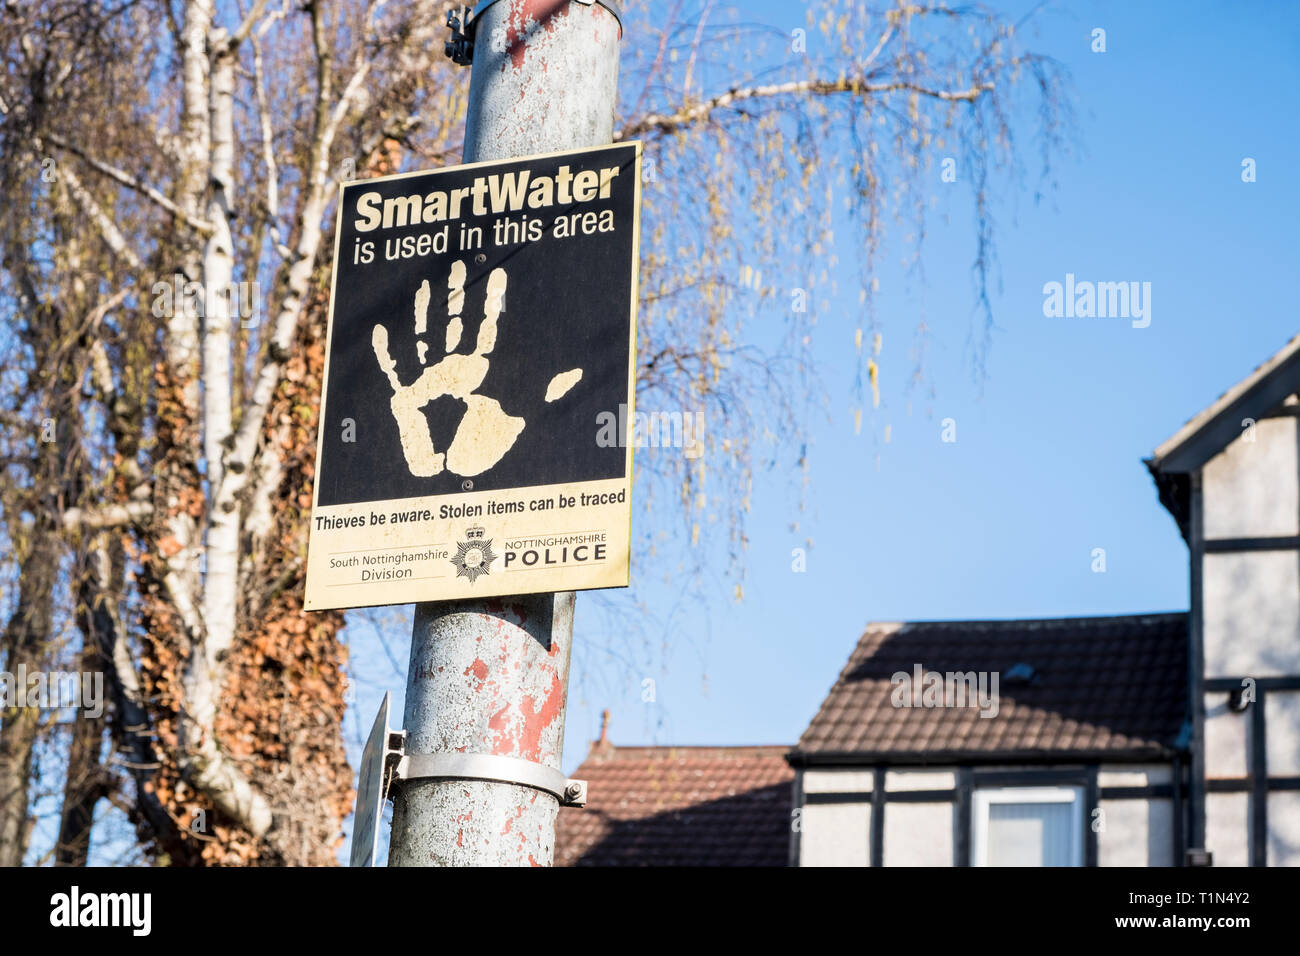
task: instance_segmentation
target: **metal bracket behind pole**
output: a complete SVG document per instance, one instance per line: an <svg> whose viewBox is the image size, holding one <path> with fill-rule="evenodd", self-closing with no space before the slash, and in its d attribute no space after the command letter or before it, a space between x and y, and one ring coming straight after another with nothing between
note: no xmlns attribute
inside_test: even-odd
<svg viewBox="0 0 1300 956"><path fill-rule="evenodd" d="M445 55L452 59L457 65L468 65L472 62L474 42L473 16L469 7L461 6L452 9L447 15L446 25L452 30L452 38L444 46Z"/></svg>
<svg viewBox="0 0 1300 956"><path fill-rule="evenodd" d="M582 807L586 804L587 782L568 778L563 773L530 760L500 755L451 753L447 754L403 754L396 767L395 778L407 781L421 779L465 779L507 783L528 787L551 794L564 806Z"/></svg>

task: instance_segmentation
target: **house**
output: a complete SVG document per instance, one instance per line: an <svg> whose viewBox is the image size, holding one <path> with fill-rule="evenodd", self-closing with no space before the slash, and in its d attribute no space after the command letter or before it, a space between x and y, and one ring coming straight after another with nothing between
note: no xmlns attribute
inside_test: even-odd
<svg viewBox="0 0 1300 956"><path fill-rule="evenodd" d="M1193 698L1187 846L1212 851L1216 865L1300 865L1300 461L1297 438L1300 422L1300 338L1296 338L1158 447L1148 463L1162 502L1175 518L1191 554L1189 632Z"/></svg>
<svg viewBox="0 0 1300 956"><path fill-rule="evenodd" d="M1300 865L1300 399L1299 336L1159 446L1146 465L1188 545L1191 607L1187 614L1020 621L877 625L868 628L823 705L791 754L802 829L792 836L792 860L798 864L943 865ZM982 679L997 708L970 704L970 684Z"/></svg>
<svg viewBox="0 0 1300 956"><path fill-rule="evenodd" d="M796 771L794 790L801 825L791 836L791 863L804 866L1170 865L1181 857L1187 722L1187 615L1180 613L1096 618L877 624L868 626L830 692L788 758Z"/></svg>
<svg viewBox="0 0 1300 956"><path fill-rule="evenodd" d="M608 714L606 710L600 737L575 775L588 782L588 803L582 811L562 811L558 816L555 861L557 866L782 866L786 864L792 815L791 782L795 774L786 760L787 747L616 747L607 740Z"/></svg>
<svg viewBox="0 0 1300 956"><path fill-rule="evenodd" d="M557 861L595 863L777 864L782 845L789 865L1300 866L1300 341L1300 335L1161 444L1145 463L1188 546L1190 606L1187 612L1027 620L879 623L868 625L813 720L792 748L615 748L602 737L576 775L589 779L589 814L561 814ZM793 779L777 773L777 760L787 764Z"/></svg>

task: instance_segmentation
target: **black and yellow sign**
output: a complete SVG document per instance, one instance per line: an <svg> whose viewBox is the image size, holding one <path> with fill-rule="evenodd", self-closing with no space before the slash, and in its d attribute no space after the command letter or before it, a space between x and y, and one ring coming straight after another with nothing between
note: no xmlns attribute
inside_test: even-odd
<svg viewBox="0 0 1300 956"><path fill-rule="evenodd" d="M634 143L348 183L341 191L309 550L305 608L315 610L628 585L632 450L622 430L601 425L626 418L633 403L641 144Z"/></svg>

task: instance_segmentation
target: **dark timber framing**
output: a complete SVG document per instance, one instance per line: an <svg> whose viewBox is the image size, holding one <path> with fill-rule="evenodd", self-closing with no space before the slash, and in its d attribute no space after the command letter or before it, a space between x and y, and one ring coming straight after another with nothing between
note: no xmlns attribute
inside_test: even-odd
<svg viewBox="0 0 1300 956"><path fill-rule="evenodd" d="M970 765L931 768L955 775L955 787L951 789L886 790L886 777L889 767L882 765L871 766L872 790L802 792L802 806L851 805L870 806L868 862L871 867L884 866L884 838L888 804L944 804L952 806L954 811L953 866L968 867L972 865L973 792L979 788L1070 786L1080 788L1083 794L1084 866L1099 866L1098 832L1093 827L1094 813L1102 801L1172 799L1174 804L1173 841L1176 861L1181 862L1183 825L1182 820L1183 761L1174 757L1172 783L1105 787L1099 785L1100 764L1094 763L1078 766L1017 770L992 770ZM1300 789L1300 778L1276 778L1271 783L1275 789ZM1239 790L1245 790L1251 781L1233 781ZM798 854L796 850L793 857L797 866Z"/></svg>
<svg viewBox="0 0 1300 956"><path fill-rule="evenodd" d="M973 770L969 767L959 767L957 773L956 781L957 785L956 802L957 828L955 844L955 866L968 867L972 865L971 854L972 850L971 835L973 804Z"/></svg>
<svg viewBox="0 0 1300 956"><path fill-rule="evenodd" d="M1300 536L1260 536L1238 538L1210 539L1203 542L1204 553L1211 554L1263 552L1268 551L1287 551L1300 549Z"/></svg>
<svg viewBox="0 0 1300 956"><path fill-rule="evenodd" d="M803 771L796 771L792 787L794 818L798 821L797 825L792 825L791 830L787 864L791 867L799 867L804 822L802 818L806 797L803 791Z"/></svg>
<svg viewBox="0 0 1300 956"><path fill-rule="evenodd" d="M1255 701L1250 704L1249 764L1248 775L1251 783L1249 836L1250 840L1249 865L1262 867L1267 865L1268 810L1268 782L1265 719L1265 693L1259 690Z"/></svg>
<svg viewBox="0 0 1300 956"><path fill-rule="evenodd" d="M1085 828L1084 851L1084 867L1094 867L1098 866L1098 830L1094 823L1094 815L1099 806L1098 765L1093 765L1087 768L1084 787L1083 824Z"/></svg>
<svg viewBox="0 0 1300 956"><path fill-rule="evenodd" d="M1250 865L1263 866L1267 861L1267 805L1269 792L1289 785L1294 778L1268 778L1267 770L1265 680L1256 681L1256 698L1247 706L1247 776L1242 780L1208 780L1204 738L1206 693L1241 690L1241 680L1217 676L1206 680L1204 654L1204 572L1207 554L1242 554L1283 551L1300 552L1300 536L1284 535L1205 539L1202 468L1242 436L1242 427L1266 419L1292 419L1300 430L1300 402L1295 398L1300 381L1300 335L1295 338L1161 445L1145 464L1155 479L1161 502L1171 512L1190 548L1190 629L1189 664L1190 718L1192 727L1190 776L1186 818L1187 828L1183 849L1206 849L1206 793L1245 792L1249 794L1248 835ZM1271 681L1292 682L1298 678L1275 678ZM1295 691L1295 684L1275 687Z"/></svg>
<svg viewBox="0 0 1300 956"><path fill-rule="evenodd" d="M1206 822L1205 790L1206 768L1204 732L1205 714L1203 680L1203 576L1204 554L1202 477L1199 467L1191 476L1189 548L1190 552L1189 667L1189 703L1192 723L1190 791L1189 795L1188 844L1191 848L1205 848Z"/></svg>
<svg viewBox="0 0 1300 956"><path fill-rule="evenodd" d="M1207 781L1207 791L1211 793L1252 793L1256 783L1248 776L1237 778L1213 778ZM1267 778L1267 786L1268 792L1289 792L1300 791L1300 776Z"/></svg>
<svg viewBox="0 0 1300 956"><path fill-rule="evenodd" d="M1254 685L1254 699L1246 705L1249 721L1247 737L1247 773L1245 778L1213 779L1207 781L1207 791L1215 793L1247 793L1249 798L1248 825L1248 860L1250 866L1267 867L1268 825L1268 797L1270 792L1300 789L1300 777L1270 777L1267 768L1266 700L1269 691L1300 691L1300 676L1266 678L1222 677L1209 679L1204 682L1206 694L1240 692L1250 679Z"/></svg>
<svg viewBox="0 0 1300 956"><path fill-rule="evenodd" d="M883 867L884 829L884 821L886 795L885 786L885 768L878 766L873 769L873 789L871 794L870 841L870 852L869 865L873 867Z"/></svg>
<svg viewBox="0 0 1300 956"><path fill-rule="evenodd" d="M1183 780L1184 766L1181 757L1175 757L1173 762L1172 775L1173 782L1172 787L1173 812L1172 826L1173 860L1175 866L1182 866L1186 847L1184 841L1184 817L1186 809L1183 794Z"/></svg>
<svg viewBox="0 0 1300 956"><path fill-rule="evenodd" d="M1284 405L1269 413L1260 416L1261 419L1268 419L1292 417L1300 417L1300 404L1293 404L1291 405Z"/></svg>
<svg viewBox="0 0 1300 956"><path fill-rule="evenodd" d="M1177 787L1172 784L1153 784L1141 786L1098 787L1097 800L1124 800L1171 799L1177 796ZM960 781L957 788L946 790L882 791L882 801L886 804L952 804L962 799ZM807 792L803 797L803 805L869 804L875 805L872 791ZM1019 786L1054 786L1063 785L1086 786L1086 780L1048 781L1028 775ZM1272 778L1270 789L1296 789L1290 786L1278 786L1278 782L1300 781L1300 778ZM1248 779L1237 781L1214 781L1238 785L1235 789L1244 789Z"/></svg>
<svg viewBox="0 0 1300 956"><path fill-rule="evenodd" d="M950 771L957 766L1023 765L1026 771L1043 765L1060 766L1085 766L1092 763L1105 765L1168 764L1181 750L1155 744L1120 750L1094 749L1060 750L1003 750L974 754L969 750L816 751L812 753L793 751L785 759L795 768L819 769L844 768L863 769L878 765L896 769L939 769Z"/></svg>
<svg viewBox="0 0 1300 956"><path fill-rule="evenodd" d="M1228 692L1242 689L1246 680L1250 680L1254 683L1257 693L1270 690L1283 691L1300 691L1300 675L1295 676L1250 678L1245 676L1237 677L1226 677L1210 678L1205 681L1205 693L1215 693Z"/></svg>

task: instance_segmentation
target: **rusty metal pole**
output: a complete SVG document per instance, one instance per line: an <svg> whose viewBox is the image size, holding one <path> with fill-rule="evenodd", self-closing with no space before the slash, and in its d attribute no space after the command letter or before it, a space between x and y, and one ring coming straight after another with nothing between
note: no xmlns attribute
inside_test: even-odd
<svg viewBox="0 0 1300 956"><path fill-rule="evenodd" d="M421 604L416 606L404 712L406 754L480 754L520 758L558 771L561 762L575 597L572 592L474 601ZM463 162L485 161L602 145L612 142L621 25L614 12L619 5L583 0L499 0L476 7L472 69ZM516 784L469 779L415 779L396 785L389 862L392 866L451 865L551 865L558 799L542 790Z"/></svg>

